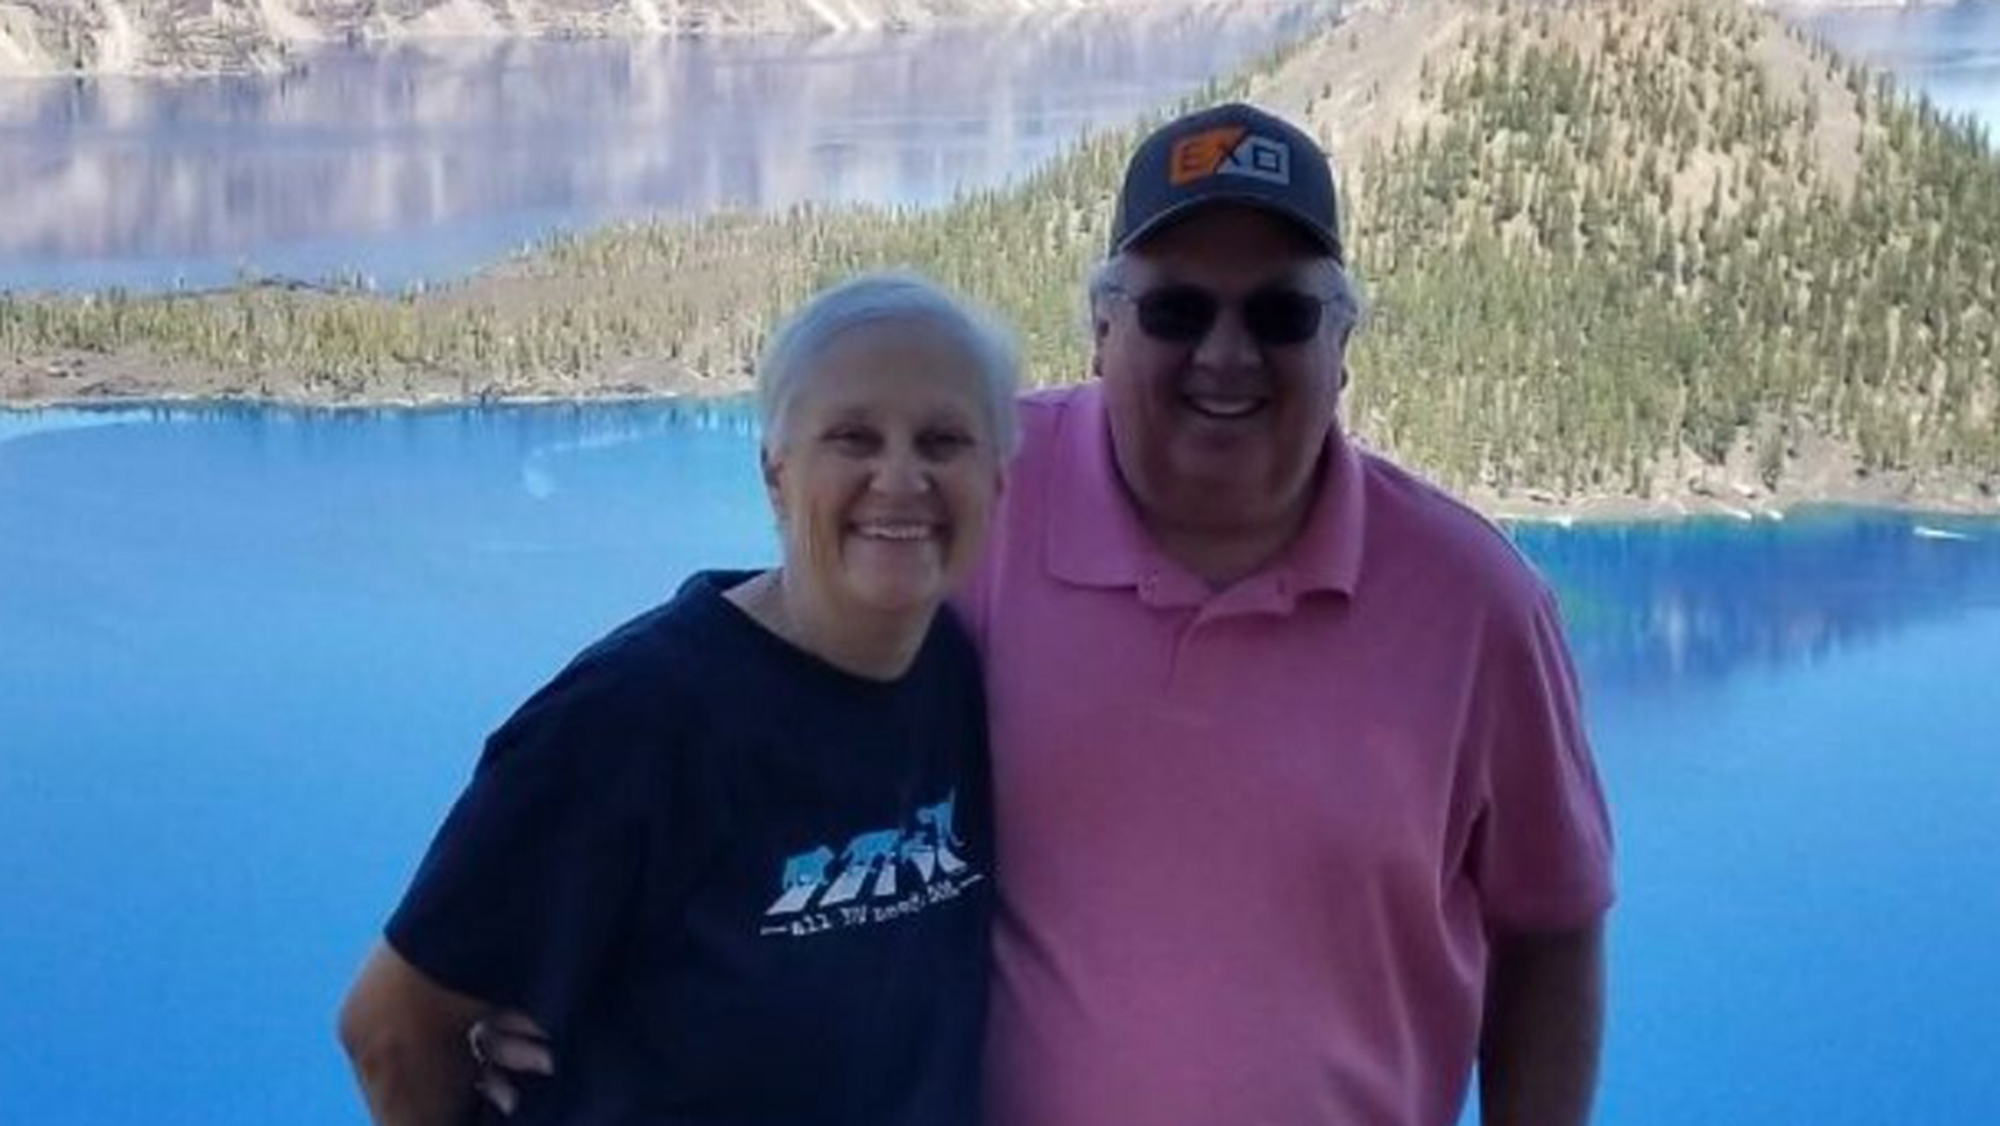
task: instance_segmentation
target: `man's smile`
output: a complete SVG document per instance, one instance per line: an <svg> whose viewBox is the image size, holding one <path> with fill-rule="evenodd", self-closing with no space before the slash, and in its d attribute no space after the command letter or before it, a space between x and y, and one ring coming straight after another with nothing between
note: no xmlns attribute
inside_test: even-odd
<svg viewBox="0 0 2000 1126"><path fill-rule="evenodd" d="M1222 421L1235 421L1249 418L1262 412L1270 401L1269 396L1249 394L1185 393L1179 397L1179 402L1191 412L1206 418Z"/></svg>

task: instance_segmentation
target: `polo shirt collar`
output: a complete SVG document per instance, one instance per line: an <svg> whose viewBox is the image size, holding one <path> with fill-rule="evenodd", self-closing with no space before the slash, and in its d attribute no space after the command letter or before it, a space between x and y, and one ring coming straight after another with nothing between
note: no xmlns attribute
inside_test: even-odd
<svg viewBox="0 0 2000 1126"><path fill-rule="evenodd" d="M1092 382L1079 388L1069 401L1056 436L1051 476L1044 482L1050 514L1046 525L1045 562L1051 576L1081 586L1137 589L1145 602L1157 605L1201 605L1217 593L1157 549L1118 475L1100 383ZM1299 535L1265 568L1236 586L1264 582L1278 593L1287 606L1299 595L1323 590L1352 596L1359 583L1365 525L1363 467L1358 453L1336 425L1320 463L1319 489Z"/></svg>

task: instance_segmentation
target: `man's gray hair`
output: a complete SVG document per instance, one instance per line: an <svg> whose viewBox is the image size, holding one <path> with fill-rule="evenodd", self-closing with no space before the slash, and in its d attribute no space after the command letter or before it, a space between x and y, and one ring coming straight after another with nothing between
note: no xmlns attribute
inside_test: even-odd
<svg viewBox="0 0 2000 1126"><path fill-rule="evenodd" d="M1328 258L1323 260L1331 278L1327 309L1336 330L1345 338L1360 324L1365 314L1365 303L1358 283L1348 269ZM1092 270L1086 282L1089 315L1094 319L1105 299L1115 291L1122 291L1129 254L1121 252L1102 260Z"/></svg>
<svg viewBox="0 0 2000 1126"><path fill-rule="evenodd" d="M818 292L789 316L772 335L759 362L756 381L766 449L781 441L786 413L810 374L837 338L859 327L889 324L918 326L938 331L970 361L980 380L982 405L1001 459L1010 457L1020 441L1015 399L1019 383L1019 357L1011 335L989 316L914 272L893 271L862 274Z"/></svg>

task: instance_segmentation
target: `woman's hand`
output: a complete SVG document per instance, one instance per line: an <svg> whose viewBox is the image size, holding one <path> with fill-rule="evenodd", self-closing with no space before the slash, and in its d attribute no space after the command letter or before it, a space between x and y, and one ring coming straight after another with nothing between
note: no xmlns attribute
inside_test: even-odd
<svg viewBox="0 0 2000 1126"><path fill-rule="evenodd" d="M511 1114L518 1104L519 1092L516 1081L520 1075L552 1075L555 1067L546 1032L524 1013L509 1010L500 1012L474 1023L468 1031L467 1042L471 1057L479 1072L472 1086L503 1114Z"/></svg>

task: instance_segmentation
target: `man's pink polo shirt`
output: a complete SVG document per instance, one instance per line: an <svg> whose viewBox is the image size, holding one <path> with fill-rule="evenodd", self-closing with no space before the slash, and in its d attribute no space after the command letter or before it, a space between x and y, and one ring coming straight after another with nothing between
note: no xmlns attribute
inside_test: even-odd
<svg viewBox="0 0 2000 1126"><path fill-rule="evenodd" d="M986 654L994 743L1001 906L988 1062L990 1126L1445 1126L1456 1118L1475 1053L1489 932L1571 929L1593 921L1611 902L1609 823L1578 714L1575 680L1550 594L1500 534L1455 502L1335 435L1309 522L1286 552L1260 573L1217 593L1156 551L1115 476L1102 395L1093 384L1024 402L1025 439L984 566L961 602Z"/></svg>

